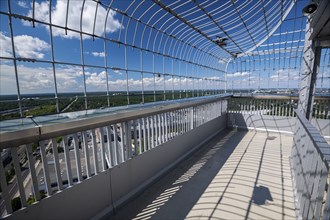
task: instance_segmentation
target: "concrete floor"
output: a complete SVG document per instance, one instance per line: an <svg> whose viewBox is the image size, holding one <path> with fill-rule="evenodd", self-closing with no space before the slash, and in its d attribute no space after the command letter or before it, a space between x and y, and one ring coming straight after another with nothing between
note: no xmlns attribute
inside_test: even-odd
<svg viewBox="0 0 330 220"><path fill-rule="evenodd" d="M295 214L289 158L292 144L292 137L283 134L239 131L230 131L226 130L209 142L201 149L160 180L134 200L115 212L109 219L295 219Z"/></svg>

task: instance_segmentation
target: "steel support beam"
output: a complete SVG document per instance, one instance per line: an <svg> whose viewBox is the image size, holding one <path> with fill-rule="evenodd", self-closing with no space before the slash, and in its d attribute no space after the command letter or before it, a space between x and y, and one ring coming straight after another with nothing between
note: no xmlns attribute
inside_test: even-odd
<svg viewBox="0 0 330 220"><path fill-rule="evenodd" d="M317 47L317 42L314 40L310 40L310 36L312 35L313 31L311 25L311 21L309 16L307 19L305 39L304 50L303 58L301 68L301 78L299 96L298 109L302 114L306 116L307 119L311 119L312 114L314 97L315 89L315 85L317 74L319 70L321 51L321 47Z"/></svg>

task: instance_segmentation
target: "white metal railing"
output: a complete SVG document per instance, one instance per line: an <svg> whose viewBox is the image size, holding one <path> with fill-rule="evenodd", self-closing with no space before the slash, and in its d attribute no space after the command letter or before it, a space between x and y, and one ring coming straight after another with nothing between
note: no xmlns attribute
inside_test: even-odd
<svg viewBox="0 0 330 220"><path fill-rule="evenodd" d="M293 182L295 190L296 203L299 217L303 219L329 219L330 215L330 172L329 168L330 162L330 147L317 130L302 114L297 111L296 131L294 135L294 144L292 150L291 158L293 178Z"/></svg>
<svg viewBox="0 0 330 220"><path fill-rule="evenodd" d="M231 113L241 113L261 115L268 115L281 116L296 117L295 109L297 108L298 102L298 96L269 95L257 95L255 96L248 95L244 96L235 96L229 101L228 106L228 111ZM322 119L330 119L330 101L329 97L315 97L314 101L313 110L312 114L313 118Z"/></svg>
<svg viewBox="0 0 330 220"><path fill-rule="evenodd" d="M143 108L139 110L115 112L115 114L92 117L52 124L42 125L17 131L0 133L0 148L2 152L0 162L1 200L1 210L2 216L12 213L22 207L26 207L47 197L73 186L129 159L154 148L207 122L220 116L227 111L227 100L229 96L195 100L194 101L161 105L157 105L152 108ZM11 175L13 170L16 175Z"/></svg>

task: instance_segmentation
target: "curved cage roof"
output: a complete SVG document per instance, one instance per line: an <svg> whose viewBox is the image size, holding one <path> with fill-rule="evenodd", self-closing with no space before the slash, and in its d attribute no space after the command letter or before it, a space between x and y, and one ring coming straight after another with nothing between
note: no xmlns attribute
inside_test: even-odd
<svg viewBox="0 0 330 220"><path fill-rule="evenodd" d="M24 94L48 94L40 99L52 100L52 105L56 106L52 113L111 106L125 103L116 100L117 95L125 95L128 104L190 97L223 93L237 89L246 89L250 91L263 88L296 88L298 84L306 21L301 11L308 1L302 0L275 0L263 1L225 0L189 1L185 0L169 1L153 0L131 1L109 0L84 0L16 1L1 1L1 37L1 94L17 94L17 105L21 110L20 114L24 115L24 105L30 97ZM327 76L329 69L329 51L325 50L322 56L322 83L328 87Z"/></svg>

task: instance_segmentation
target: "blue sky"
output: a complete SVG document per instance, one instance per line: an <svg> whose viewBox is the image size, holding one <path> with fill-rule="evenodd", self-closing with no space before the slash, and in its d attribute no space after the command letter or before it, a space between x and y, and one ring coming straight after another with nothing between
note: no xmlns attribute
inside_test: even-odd
<svg viewBox="0 0 330 220"><path fill-rule="evenodd" d="M31 22L13 18L13 35L16 51L16 56L47 61L48 62L17 62L20 92L24 94L33 93L51 93L55 92L54 79L54 71L56 76L58 93L69 92L84 92L83 68L78 65L68 65L65 63L82 64L80 34L69 31L66 35L64 29L52 28L55 61L59 62L54 69L51 63L51 46L49 30L49 26L39 23L33 28ZM159 73L177 74L183 77L162 76L154 78L152 73L144 73L144 90L151 90L155 87L161 91L164 87L164 77L165 79L165 89L193 89L201 88L208 89L223 88L225 83L189 79L184 77L187 76L224 80L225 63L201 57L205 64L219 69L219 71L200 67L149 53L142 52L143 63L141 68L140 61L141 52L137 49L128 48L108 41L106 47L107 54L106 58L107 66L125 69L125 49L127 53L127 69L132 70L141 70ZM253 88L264 87L279 88L297 87L298 83L300 67L300 58L286 58L273 59L279 54L267 54L263 56L251 56L247 58L239 58L230 63L228 67L228 88L249 87ZM100 91L106 92L108 82L110 91L126 90L126 71L107 69L108 81L104 66L105 66L104 40L83 35L84 65L92 65L97 67L85 67L84 71L87 92ZM151 31L144 31L144 26L133 21L128 24L128 19L124 17L123 24L121 14L111 10L108 19L106 29L106 37L124 42L127 35L127 42L142 47L166 53L165 39ZM304 28L304 18L284 22L283 26L276 31L275 35L261 45L258 50L267 52L285 47L292 52L294 48L303 47L303 32L283 34L285 32L290 32L294 27ZM17 91L13 61L9 59L0 59L1 69L0 94L16 94ZM0 36L1 49L0 54L1 58L12 57L11 39L7 16L1 13L0 18L1 25ZM52 2L52 22L57 25L65 26L66 18L67 1L57 0ZM69 28L80 30L80 20L82 1L70 1L69 14L67 24ZM83 31L92 33L94 26L95 3L86 0L82 26ZM26 0L12 0L11 5L12 13L32 17L32 1ZM49 1L36 1L35 19L44 22L49 22ZM129 90L142 90L141 72L128 71L128 78ZM104 36L104 20L106 16L106 9L100 6L96 20L95 35ZM297 9L292 10L288 17L298 16L307 1L298 1ZM170 54L181 57L177 52L186 51L184 46L175 43ZM146 3L134 12L134 7L129 9L128 13L141 14L149 8ZM112 7L122 9L128 6L129 1L116 1ZM198 60L198 52L192 48L190 56L186 54L183 58ZM7 1L0 1L2 13L8 11ZM150 16L161 8L157 6L149 9ZM194 19L203 14L199 13L193 17L187 17L198 24L199 20ZM322 69L325 75L329 73L329 67ZM223 53L224 59L228 61L229 55ZM160 15L154 17L153 20L161 19ZM253 18L248 21L252 23L258 18ZM175 25L167 31L175 30ZM215 5L208 9L216 10ZM283 40L292 43L282 44ZM181 32L182 38L185 39L184 32ZM176 12L182 12L182 6ZM248 10L247 6L242 13ZM138 31L134 34L136 26ZM157 27L161 27L160 21ZM141 36L145 34L141 42ZM170 25L172 20L166 24ZM210 51L214 50L209 47Z"/></svg>

